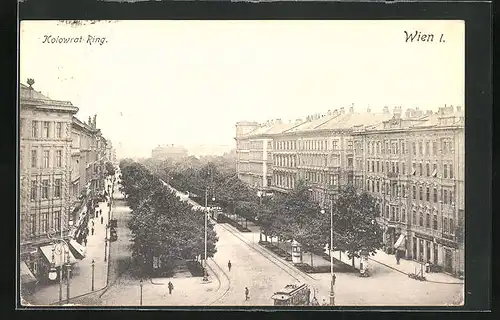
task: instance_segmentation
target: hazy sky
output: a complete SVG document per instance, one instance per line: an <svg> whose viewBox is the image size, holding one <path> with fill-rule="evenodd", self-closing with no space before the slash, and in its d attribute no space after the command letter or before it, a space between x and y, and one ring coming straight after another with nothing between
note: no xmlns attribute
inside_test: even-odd
<svg viewBox="0 0 500 320"><path fill-rule="evenodd" d="M286 120L306 117L310 114L348 106L353 102L356 110L365 109L369 105L373 111L381 110L384 105L435 109L445 104L464 105L464 24L460 21L133 21L103 22L76 27L53 21L26 21L21 23L20 52L20 81L25 84L27 78L35 78L34 88L55 99L70 101L79 108L78 118L84 120L97 112L97 125L116 146L118 156L149 156L152 148L159 144L208 145L234 145L235 122L242 120L264 121L275 118ZM435 34L434 42L405 42L405 31ZM46 35L54 37L82 37L82 43L43 43ZM87 43L88 35L107 38L103 45ZM438 42L442 32L445 42Z"/></svg>

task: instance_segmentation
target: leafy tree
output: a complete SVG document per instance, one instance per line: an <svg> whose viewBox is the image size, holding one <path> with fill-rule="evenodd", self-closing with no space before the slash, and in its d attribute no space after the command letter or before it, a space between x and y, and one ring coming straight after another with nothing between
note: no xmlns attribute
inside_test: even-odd
<svg viewBox="0 0 500 320"><path fill-rule="evenodd" d="M359 257L360 250L363 250L373 254L382 247L382 229L377 223L376 219L379 211L375 198L365 192L358 193L356 189L352 186L348 186L341 189L337 198L333 203L334 223L334 233L335 231L334 243L335 247L347 252L349 258Z"/></svg>
<svg viewBox="0 0 500 320"><path fill-rule="evenodd" d="M322 214L320 206L310 198L308 188L304 181L299 180L295 188L286 195L276 198L276 207L278 207L275 223L281 238L284 240L296 240L302 245L304 249L308 249L311 253L311 264L313 264L313 257L312 253L318 248L322 247L327 241L327 227L326 214Z"/></svg>
<svg viewBox="0 0 500 320"><path fill-rule="evenodd" d="M115 174L115 169L114 165L110 162L106 162L105 166L106 170L108 176L114 176Z"/></svg>
<svg viewBox="0 0 500 320"><path fill-rule="evenodd" d="M131 206L133 214L129 224L133 237L132 251L134 260L143 272L152 272L153 258L157 257L167 265L175 259L192 259L204 253L204 216L199 212L193 211L190 205L180 201L170 189L165 186L141 164L133 163L123 167L123 177L124 191L128 195L127 202L132 202ZM216 251L215 245L218 239L212 225L208 225L207 234L207 256L212 257Z"/></svg>

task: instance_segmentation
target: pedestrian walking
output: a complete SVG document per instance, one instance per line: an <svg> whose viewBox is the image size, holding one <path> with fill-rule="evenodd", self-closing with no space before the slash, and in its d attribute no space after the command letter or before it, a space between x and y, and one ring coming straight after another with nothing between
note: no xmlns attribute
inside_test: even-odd
<svg viewBox="0 0 500 320"><path fill-rule="evenodd" d="M93 219L92 221L92 227L94 227L95 226L94 221Z"/></svg>
<svg viewBox="0 0 500 320"><path fill-rule="evenodd" d="M169 294L172 294L172 292L174 288L173 284L169 281L168 286Z"/></svg>
<svg viewBox="0 0 500 320"><path fill-rule="evenodd" d="M101 214L101 226L103 223L103 216Z"/></svg>
<svg viewBox="0 0 500 320"><path fill-rule="evenodd" d="M89 231L89 227L87 227L86 230L86 237L88 235L90 230Z"/></svg>
<svg viewBox="0 0 500 320"><path fill-rule="evenodd" d="M249 290L246 286L245 289L245 300L249 300Z"/></svg>
<svg viewBox="0 0 500 320"><path fill-rule="evenodd" d="M86 236L83 240L83 242L86 248L87 244L87 239Z"/></svg>
<svg viewBox="0 0 500 320"><path fill-rule="evenodd" d="M91 231L91 235L94 235L94 229L92 226Z"/></svg>
<svg viewBox="0 0 500 320"><path fill-rule="evenodd" d="M231 267L232 265L230 260L229 259L228 266L228 270L231 271Z"/></svg>
<svg viewBox="0 0 500 320"><path fill-rule="evenodd" d="M399 251L395 251L397 252L395 253L397 265L401 264L400 263L400 258Z"/></svg>

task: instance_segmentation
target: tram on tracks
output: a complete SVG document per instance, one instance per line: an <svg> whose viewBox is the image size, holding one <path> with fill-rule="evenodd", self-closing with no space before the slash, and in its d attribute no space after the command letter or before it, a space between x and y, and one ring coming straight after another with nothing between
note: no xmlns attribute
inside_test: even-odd
<svg viewBox="0 0 500 320"><path fill-rule="evenodd" d="M307 284L289 284L279 291L274 293L272 297L275 306L307 306L311 305L310 297L311 291Z"/></svg>

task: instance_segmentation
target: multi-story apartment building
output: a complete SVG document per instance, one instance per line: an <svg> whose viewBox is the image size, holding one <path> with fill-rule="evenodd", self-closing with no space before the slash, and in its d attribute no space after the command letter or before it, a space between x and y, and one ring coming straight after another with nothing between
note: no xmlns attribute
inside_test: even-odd
<svg viewBox="0 0 500 320"><path fill-rule="evenodd" d="M46 280L48 270L54 264L56 268L61 264L60 260L52 254L53 244L48 235L69 240L73 238L84 208L91 198L91 195L103 190L104 186L104 165L107 142L96 127L96 116L86 124L74 117L79 110L69 102L50 99L28 86L20 84L20 152L19 156L20 182L20 225L21 265L23 284L27 281ZM75 264L76 260L70 251L70 261ZM66 241L72 246L79 246L72 241ZM33 85L35 81L28 81Z"/></svg>
<svg viewBox="0 0 500 320"><path fill-rule="evenodd" d="M72 160L71 164L72 172L72 179L71 177L72 187L71 191L72 197L72 218L77 221L83 210L87 209L82 205L88 203L89 197L103 191L104 187L106 153L107 151L107 141L102 137L101 132L96 126L96 115L93 120L90 117L87 123L81 121L77 118L73 116L72 123Z"/></svg>
<svg viewBox="0 0 500 320"><path fill-rule="evenodd" d="M352 105L346 113L343 108L326 114L309 116L305 122L266 136L267 141L272 140L272 163L266 165L266 172L272 172L271 190L278 192L287 192L294 187L299 178L305 180L310 185L312 198L321 203L335 193L338 187L352 183L355 187L372 193L378 200L381 215L379 221L384 229L383 241L387 252L423 262L429 261L444 268L447 272L456 274L462 272L464 264L463 237L456 237L463 232L464 210L464 116L462 108L444 107L435 112L408 109L403 117L401 107L395 107L392 115L386 106L381 113L375 113L368 109L364 112L354 112ZM248 129L253 123L246 122L242 125L247 130L243 138L237 139L238 171L240 179L251 185L255 183L250 168L251 141L257 137L257 129ZM264 172L264 165L258 162L255 171Z"/></svg>
<svg viewBox="0 0 500 320"><path fill-rule="evenodd" d="M19 156L20 182L20 252L23 269L36 277L43 277L50 262L50 241L47 237L48 233L56 232L59 236L62 228L62 236L67 236L70 229L70 223L71 149L71 135L72 117L79 110L69 102L53 100L36 91L32 87L20 84L20 152Z"/></svg>
<svg viewBox="0 0 500 320"><path fill-rule="evenodd" d="M305 122L275 136L274 141L275 147L273 167L274 176L272 189L281 192L286 192L295 186L295 182L299 179L306 180L311 189L312 198L321 203L329 199L339 186L354 183L354 153L352 133L354 125L363 126L375 124L391 117L387 109L384 113L355 112L352 105L347 113L343 107L338 110L330 111L325 115L317 115L309 116Z"/></svg>
<svg viewBox="0 0 500 320"><path fill-rule="evenodd" d="M373 127L358 130L354 133L355 145L355 157L358 164L355 175L359 180L358 185L374 195L378 199L381 211L380 221L384 228L384 241L388 252L395 250L401 256L424 262L429 261L444 268L446 272L455 273L463 272L463 241L455 236L456 227L463 228L464 198L464 115L461 108L443 107L435 114L429 113L425 114L418 110L408 110L405 117L401 118L401 109L396 107L393 118ZM396 242L400 244L398 248L393 249Z"/></svg>
<svg viewBox="0 0 500 320"><path fill-rule="evenodd" d="M237 147L236 151L237 155L237 167L238 177L252 187L262 192L268 192L272 182L273 142L273 136L291 128L297 124L288 123L284 123L279 119L260 124L253 122L238 122L236 126L236 141Z"/></svg>

